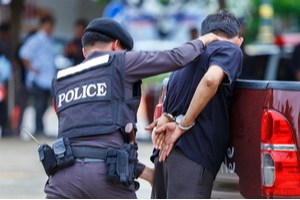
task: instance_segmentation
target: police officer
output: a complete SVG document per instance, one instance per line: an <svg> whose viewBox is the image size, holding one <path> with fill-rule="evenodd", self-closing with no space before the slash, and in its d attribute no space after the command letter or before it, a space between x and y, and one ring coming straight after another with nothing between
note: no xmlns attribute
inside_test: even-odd
<svg viewBox="0 0 300 200"><path fill-rule="evenodd" d="M126 125L133 124L135 131L136 115L141 96L141 79L162 73L177 70L196 59L203 51L206 44L217 39L215 35L211 33L200 37L177 48L171 50L159 52L136 52L130 51L133 47L133 40L128 32L116 21L106 18L98 18L91 21L86 28L82 39L84 60L81 64L58 71L52 85L52 91L54 106L59 120L58 139L52 147L57 163L50 172L48 167L53 165L46 164L47 172L49 179L45 187L46 198L136 198L136 182L131 179L133 174L134 178L146 176L149 172L143 165L136 162L136 147L132 138L132 130L126 130ZM42 162L46 160L47 155L42 152L41 157ZM127 146L130 142L131 146Z"/></svg>

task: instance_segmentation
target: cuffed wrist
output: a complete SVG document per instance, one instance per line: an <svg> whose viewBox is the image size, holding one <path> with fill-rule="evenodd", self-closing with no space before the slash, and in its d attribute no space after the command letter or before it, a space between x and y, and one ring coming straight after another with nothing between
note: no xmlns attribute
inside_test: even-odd
<svg viewBox="0 0 300 200"><path fill-rule="evenodd" d="M178 125L178 128L184 131L186 131L192 128L195 124L196 123L192 123L192 124L188 126L183 126L180 122Z"/></svg>
<svg viewBox="0 0 300 200"><path fill-rule="evenodd" d="M169 120L169 122L174 122L175 120L175 118L172 114L164 112L165 113L161 114Z"/></svg>

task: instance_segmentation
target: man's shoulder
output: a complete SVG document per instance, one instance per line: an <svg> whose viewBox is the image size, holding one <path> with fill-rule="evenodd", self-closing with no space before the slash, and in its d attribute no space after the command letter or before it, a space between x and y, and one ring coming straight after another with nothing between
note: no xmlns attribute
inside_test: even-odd
<svg viewBox="0 0 300 200"><path fill-rule="evenodd" d="M207 44L207 48L216 49L228 49L226 48L240 49L237 45L231 42L222 40L218 40L220 41L215 41L211 43L208 46Z"/></svg>
<svg viewBox="0 0 300 200"><path fill-rule="evenodd" d="M242 55L242 51L240 47L239 47L235 44L231 42L227 41L217 41L213 42L208 45L207 46L206 53L211 54L213 54L219 52L228 52L236 54L238 54Z"/></svg>

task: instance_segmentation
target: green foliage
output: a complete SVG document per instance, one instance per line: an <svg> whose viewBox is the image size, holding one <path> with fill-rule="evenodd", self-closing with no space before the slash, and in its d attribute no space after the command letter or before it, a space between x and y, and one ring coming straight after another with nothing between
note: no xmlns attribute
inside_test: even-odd
<svg viewBox="0 0 300 200"><path fill-rule="evenodd" d="M104 6L104 5L108 4L110 0L98 0L98 3Z"/></svg>
<svg viewBox="0 0 300 200"><path fill-rule="evenodd" d="M166 73L158 75L143 79L143 84L145 85L150 84L154 85L152 84L157 84L159 85L163 83L161 82L165 79L163 78L169 77L171 73Z"/></svg>
<svg viewBox="0 0 300 200"><path fill-rule="evenodd" d="M162 5L167 6L170 2L170 0L161 0L159 1Z"/></svg>
<svg viewBox="0 0 300 200"><path fill-rule="evenodd" d="M293 15L300 17L300 1L298 0L272 0L273 9L274 9L276 15L280 16Z"/></svg>
<svg viewBox="0 0 300 200"><path fill-rule="evenodd" d="M244 43L250 43L255 41L256 40L257 32L258 34L258 29L260 21L259 16L259 9L258 11L261 1L262 0L251 0L252 4L251 11L251 19L248 19L248 20L246 24L246 30L247 28L246 34L244 37Z"/></svg>
<svg viewBox="0 0 300 200"><path fill-rule="evenodd" d="M274 17L278 17L281 19L287 19L292 17L292 18L298 22L298 27L300 24L300 20L299 22L300 16L300 1L298 0L273 0L271 1L274 12ZM259 12L259 6L261 5L262 1L263 0L251 0L253 6L251 12L252 18L248 20L247 27L247 33L245 37L245 43L255 42L260 23Z"/></svg>
<svg viewBox="0 0 300 200"><path fill-rule="evenodd" d="M285 28L287 29L282 31L286 32L295 32L295 31L299 32L300 26L300 1L298 0L272 0L272 3L275 14L276 17L281 19L287 28Z"/></svg>

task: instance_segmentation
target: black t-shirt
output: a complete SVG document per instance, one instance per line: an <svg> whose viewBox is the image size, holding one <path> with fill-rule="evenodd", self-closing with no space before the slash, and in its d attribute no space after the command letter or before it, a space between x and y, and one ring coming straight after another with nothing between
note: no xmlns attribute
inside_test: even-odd
<svg viewBox="0 0 300 200"><path fill-rule="evenodd" d="M185 114L196 89L200 81L210 66L215 65L221 67L227 76L218 89L217 92L197 118L194 127L184 134L178 141L176 145L178 147L191 159L207 168L210 171L216 175L225 156L229 138L229 116L228 109L233 91L234 83L241 73L242 67L242 50L234 44L226 41L217 41L208 45L204 53L200 55L199 59L191 64L187 67L172 73L170 77L166 99L164 106L164 111L170 113L175 116L182 114Z"/></svg>

